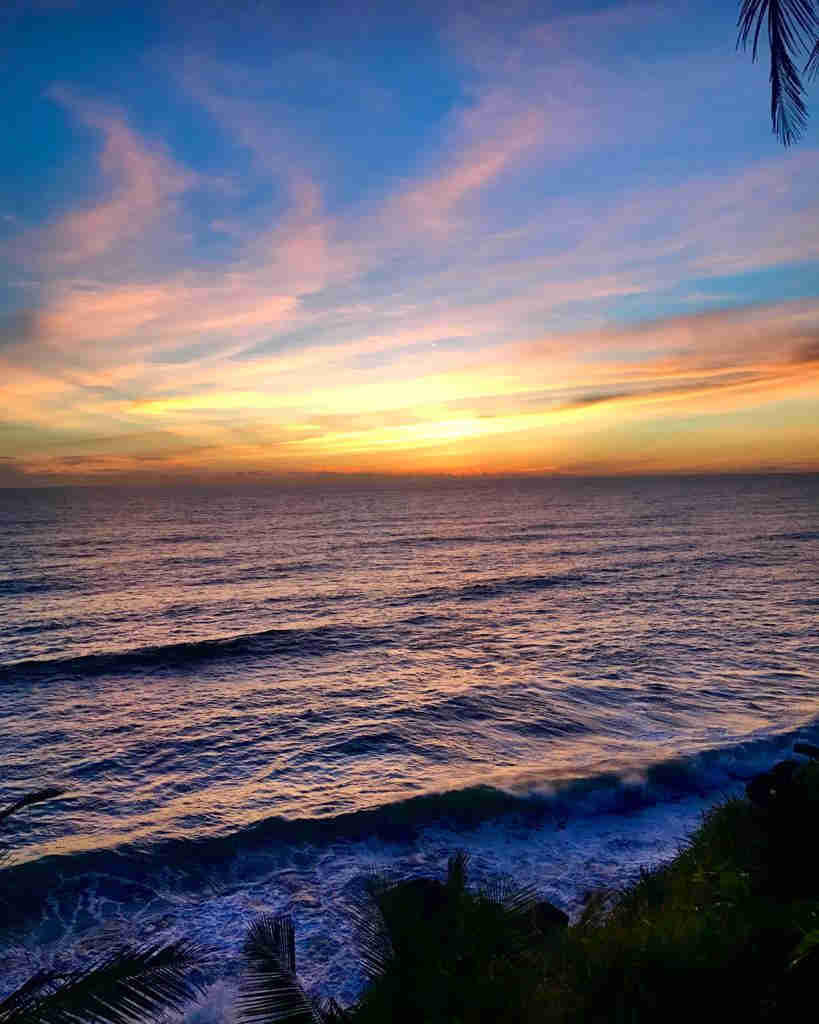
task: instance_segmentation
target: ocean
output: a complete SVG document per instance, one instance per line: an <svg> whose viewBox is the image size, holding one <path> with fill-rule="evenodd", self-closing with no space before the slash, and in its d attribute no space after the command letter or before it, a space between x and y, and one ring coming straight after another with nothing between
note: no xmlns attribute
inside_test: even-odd
<svg viewBox="0 0 819 1024"><path fill-rule="evenodd" d="M227 1018L241 939L256 914L269 911L293 913L301 977L312 990L350 1001L361 986L351 913L370 874L438 874L455 848L470 851L476 881L509 874L575 914L589 889L624 886L640 870L672 857L707 807L789 752L795 739L819 740L819 477L794 475L611 479L326 480L237 488L54 488L0 492L0 803L45 784L64 786L65 796L16 815L0 837L13 847L0 878L10 927L0 959L0 993L42 966L68 971L118 944L187 935L214 950L210 990L194 1015L198 1021Z"/></svg>

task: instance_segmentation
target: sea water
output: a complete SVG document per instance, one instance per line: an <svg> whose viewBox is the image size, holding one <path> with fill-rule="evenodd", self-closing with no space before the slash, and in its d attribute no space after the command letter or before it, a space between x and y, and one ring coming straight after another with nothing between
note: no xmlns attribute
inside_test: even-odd
<svg viewBox="0 0 819 1024"><path fill-rule="evenodd" d="M789 751L795 738L819 739L819 478L813 475L635 479L320 480L227 488L0 490L0 801L46 785L64 786L64 796L10 818L1 837L12 848L2 884L10 927L0 960L0 992L42 967L70 970L122 944L188 935L212 950L211 988L197 1014L213 1020L228 1016L238 951L249 923L261 912L291 912L296 924L300 974L311 989L350 1001L361 986L351 914L371 873L438 875L453 849L469 850L476 882L506 873L574 913L589 889L624 885L642 868L672 857L705 808Z"/></svg>

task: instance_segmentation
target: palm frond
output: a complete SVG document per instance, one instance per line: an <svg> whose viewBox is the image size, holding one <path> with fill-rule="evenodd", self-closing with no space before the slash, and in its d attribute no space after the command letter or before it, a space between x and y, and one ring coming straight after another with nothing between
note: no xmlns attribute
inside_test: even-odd
<svg viewBox="0 0 819 1024"><path fill-rule="evenodd" d="M296 975L294 928L290 917L286 915L265 915L256 921L249 930L243 949L245 967L240 984L237 1018L238 1024L271 1024L283 1020L313 1024L322 1024L322 1014L302 988Z"/></svg>
<svg viewBox="0 0 819 1024"><path fill-rule="evenodd" d="M378 905L379 896L387 890L388 882L376 876L371 879L365 896L353 906L352 913L356 942L359 954L359 960L366 978L372 981L382 976L387 972L394 960L395 954L386 924Z"/></svg>
<svg viewBox="0 0 819 1024"><path fill-rule="evenodd" d="M53 975L36 975L12 996L5 1015L0 1017L1 1024L138 1024L157 1019L169 1011L181 1011L201 990L201 986L191 981L188 975L203 961L201 952L186 942L175 942L164 945L155 945L142 950L122 949L90 968L59 980Z"/></svg>
<svg viewBox="0 0 819 1024"><path fill-rule="evenodd" d="M48 787L42 789L30 792L0 810L0 822L4 821L13 814L28 806L46 801L61 796L66 791L56 787Z"/></svg>
<svg viewBox="0 0 819 1024"><path fill-rule="evenodd" d="M492 903L496 905L511 915L527 915L531 913L539 900L539 896L533 887L516 884L512 880L500 877L481 889L481 893Z"/></svg>
<svg viewBox="0 0 819 1024"><path fill-rule="evenodd" d="M347 1024L353 1020L353 1015L350 1011L346 1010L333 998L321 1000L319 1004L319 1010L320 1016L324 1024Z"/></svg>
<svg viewBox="0 0 819 1024"><path fill-rule="evenodd" d="M448 859L446 885L450 892L464 891L467 885L468 871L470 858L468 853L464 849L459 849Z"/></svg>
<svg viewBox="0 0 819 1024"><path fill-rule="evenodd" d="M743 0L739 15L737 46L746 49L751 45L752 60L756 60L763 26L766 22L770 56L771 116L773 129L783 144L788 146L799 138L807 123L807 110L804 100L804 89L795 60L798 53L815 49L819 18L814 0ZM812 54L807 67L812 67L814 59Z"/></svg>
<svg viewBox="0 0 819 1024"><path fill-rule="evenodd" d="M805 72L811 80L819 75L819 38L813 48L813 49L805 68Z"/></svg>
<svg viewBox="0 0 819 1024"><path fill-rule="evenodd" d="M45 970L40 970L28 979L18 988L0 1000L0 1022L14 1020L23 1015L28 1008L32 1006L41 995L44 989L54 981L54 974Z"/></svg>
<svg viewBox="0 0 819 1024"><path fill-rule="evenodd" d="M771 115L773 130L785 146L789 145L800 137L807 124L807 109L803 100L804 90L799 73L788 49L788 42L781 23L775 19L771 19L769 26L771 57L770 75L771 93ZM772 4L772 11L776 5Z"/></svg>

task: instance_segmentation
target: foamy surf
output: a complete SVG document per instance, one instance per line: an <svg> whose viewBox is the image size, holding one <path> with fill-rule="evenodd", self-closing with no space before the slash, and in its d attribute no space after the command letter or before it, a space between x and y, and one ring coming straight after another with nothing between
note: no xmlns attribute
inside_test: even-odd
<svg viewBox="0 0 819 1024"><path fill-rule="evenodd" d="M353 911L372 872L395 876L440 875L452 850L465 848L472 856L472 875L477 883L507 874L573 914L591 890L623 887L641 871L671 858L713 802L742 792L746 780L791 753L795 742L819 742L819 718L796 729L629 770L575 779L550 780L548 771L495 780L495 784L430 794L345 815L311 819L266 818L236 833L197 841L172 841L145 848L122 847L44 858L12 867L2 876L4 904L17 924L17 940L11 944L0 980L3 991L23 979L34 965L65 971L106 950L112 943L189 936L210 950L209 995L191 1014L219 1020L228 1012L239 950L248 923L261 912L288 912L297 920L300 973L314 991L353 1000L363 980L354 953Z"/></svg>

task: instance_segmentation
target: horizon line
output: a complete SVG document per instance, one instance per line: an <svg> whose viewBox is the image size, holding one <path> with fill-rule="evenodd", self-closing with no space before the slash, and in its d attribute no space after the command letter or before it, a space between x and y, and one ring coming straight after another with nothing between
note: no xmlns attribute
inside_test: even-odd
<svg viewBox="0 0 819 1024"><path fill-rule="evenodd" d="M762 467L755 469L704 469L640 470L616 472L590 472L552 471L480 473L410 473L324 471L269 475L210 477L204 476L184 478L79 480L0 484L0 492L97 488L154 490L193 487L210 488L252 486L261 487L278 485L367 484L510 482L563 480L590 481L642 479L679 479L733 477L800 477L819 476L819 468Z"/></svg>

